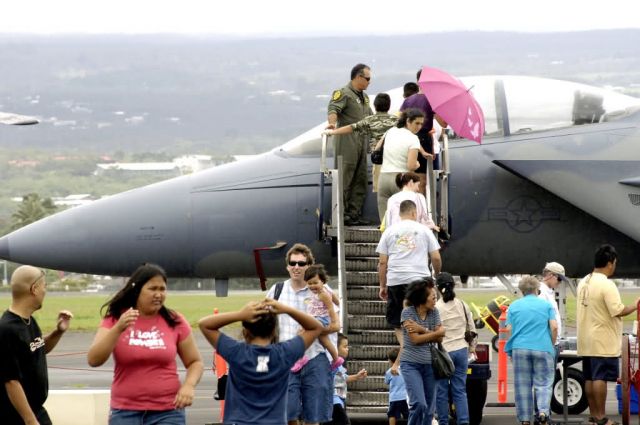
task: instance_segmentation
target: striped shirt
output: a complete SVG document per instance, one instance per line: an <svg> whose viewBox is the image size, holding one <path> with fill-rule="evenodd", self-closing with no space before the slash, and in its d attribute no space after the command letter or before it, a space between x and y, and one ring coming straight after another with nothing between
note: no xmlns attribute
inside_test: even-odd
<svg viewBox="0 0 640 425"><path fill-rule="evenodd" d="M411 362L425 364L431 364L431 342L419 344L412 343L408 335L407 330L403 328L403 337L404 345L401 354L401 361ZM441 324L439 313L435 308L427 313L425 320L422 320L413 306L409 306L404 308L401 314L401 322L408 320L413 320L419 325L431 331Z"/></svg>

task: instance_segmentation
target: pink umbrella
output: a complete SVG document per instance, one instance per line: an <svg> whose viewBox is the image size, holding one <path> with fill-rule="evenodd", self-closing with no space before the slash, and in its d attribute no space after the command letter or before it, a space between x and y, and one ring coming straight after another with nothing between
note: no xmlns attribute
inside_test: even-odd
<svg viewBox="0 0 640 425"><path fill-rule="evenodd" d="M418 84L428 100L433 110L446 121L449 125L458 135L480 143L485 130L484 113L471 92L460 80L441 70L424 66Z"/></svg>

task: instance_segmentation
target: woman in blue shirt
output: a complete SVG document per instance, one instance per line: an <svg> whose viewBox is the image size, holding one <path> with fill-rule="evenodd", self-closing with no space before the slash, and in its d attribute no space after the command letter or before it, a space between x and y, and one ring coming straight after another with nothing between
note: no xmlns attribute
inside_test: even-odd
<svg viewBox="0 0 640 425"><path fill-rule="evenodd" d="M555 371L555 353L553 345L557 332L557 323L555 319L555 311L549 302L537 297L540 283L535 277L526 276L521 279L518 286L524 297L512 303L507 312L507 325L512 333L504 349L513 361L516 409L518 419L522 425L529 425L534 412L533 403L534 391L539 414L535 420L541 424L549 424L549 418L551 394Z"/></svg>

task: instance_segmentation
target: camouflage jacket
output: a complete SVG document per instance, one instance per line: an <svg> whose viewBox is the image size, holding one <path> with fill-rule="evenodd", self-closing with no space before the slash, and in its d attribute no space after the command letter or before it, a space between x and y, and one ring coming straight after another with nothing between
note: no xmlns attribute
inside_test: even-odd
<svg viewBox="0 0 640 425"><path fill-rule="evenodd" d="M363 134L369 137L368 152L372 151L377 143L387 130L397 124L398 116L386 113L377 113L374 115L370 115L359 121L351 125L352 129L354 133Z"/></svg>

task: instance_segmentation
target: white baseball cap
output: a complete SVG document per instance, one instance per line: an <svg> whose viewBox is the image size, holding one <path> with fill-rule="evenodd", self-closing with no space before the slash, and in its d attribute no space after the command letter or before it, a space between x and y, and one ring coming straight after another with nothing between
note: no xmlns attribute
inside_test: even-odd
<svg viewBox="0 0 640 425"><path fill-rule="evenodd" d="M543 270L548 271L557 275L558 279L561 280L567 280L566 276L565 275L565 267L560 264L556 262L547 262Z"/></svg>

